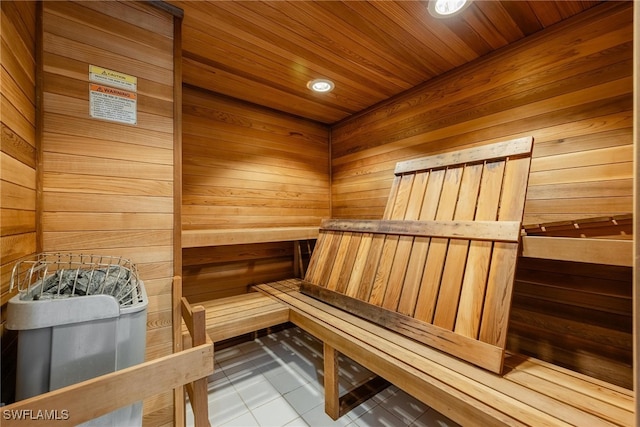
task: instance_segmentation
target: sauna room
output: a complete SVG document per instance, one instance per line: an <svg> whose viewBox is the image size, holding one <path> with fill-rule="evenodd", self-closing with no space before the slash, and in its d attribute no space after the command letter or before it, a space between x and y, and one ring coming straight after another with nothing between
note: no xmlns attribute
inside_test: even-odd
<svg viewBox="0 0 640 427"><path fill-rule="evenodd" d="M638 88L640 13L632 1L562 0L252 1L1 1L1 29L0 308L2 425L286 426L365 426L640 425L636 394L638 373L638 304L634 231ZM117 282L105 286L111 270L118 270Z"/></svg>

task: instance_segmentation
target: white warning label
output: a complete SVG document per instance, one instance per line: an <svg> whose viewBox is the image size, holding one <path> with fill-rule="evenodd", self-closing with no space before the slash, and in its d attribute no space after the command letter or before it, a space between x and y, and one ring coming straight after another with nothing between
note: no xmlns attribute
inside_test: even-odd
<svg viewBox="0 0 640 427"><path fill-rule="evenodd" d="M90 117L127 124L137 124L137 94L129 91L104 86L95 84L90 84Z"/></svg>

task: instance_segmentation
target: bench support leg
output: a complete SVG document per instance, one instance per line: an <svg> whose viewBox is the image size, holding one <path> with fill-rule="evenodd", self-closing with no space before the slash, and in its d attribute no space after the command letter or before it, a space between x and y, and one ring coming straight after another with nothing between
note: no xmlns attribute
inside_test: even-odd
<svg viewBox="0 0 640 427"><path fill-rule="evenodd" d="M333 420L337 420L340 416L339 382L338 375L338 351L326 343L324 343L324 379L325 401L325 411Z"/></svg>
<svg viewBox="0 0 640 427"><path fill-rule="evenodd" d="M186 386L193 410L195 427L210 427L208 416L208 400L207 378L205 377L191 383L188 383Z"/></svg>
<svg viewBox="0 0 640 427"><path fill-rule="evenodd" d="M325 342L324 345L324 378L325 400L325 411L332 419L336 420L343 415L389 386L391 384L381 377L376 376L340 397L339 390L339 367L338 358L339 352Z"/></svg>

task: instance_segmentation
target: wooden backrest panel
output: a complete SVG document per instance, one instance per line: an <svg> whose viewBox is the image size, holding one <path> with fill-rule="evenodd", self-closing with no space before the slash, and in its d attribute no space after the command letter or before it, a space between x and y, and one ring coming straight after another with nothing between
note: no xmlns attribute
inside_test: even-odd
<svg viewBox="0 0 640 427"><path fill-rule="evenodd" d="M398 163L383 220L378 221L364 220L325 220L302 288L305 292L496 372L501 370L506 338L507 325L530 162L532 138L523 138L515 140Z"/></svg>

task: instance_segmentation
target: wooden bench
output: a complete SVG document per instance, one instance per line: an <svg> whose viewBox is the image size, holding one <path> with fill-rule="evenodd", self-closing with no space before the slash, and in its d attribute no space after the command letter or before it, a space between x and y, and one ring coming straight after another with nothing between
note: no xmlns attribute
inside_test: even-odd
<svg viewBox="0 0 640 427"><path fill-rule="evenodd" d="M526 257L599 264L632 267L633 263L632 213L606 217L592 217L552 223L523 225L522 256Z"/></svg>
<svg viewBox="0 0 640 427"><path fill-rule="evenodd" d="M530 138L515 140L399 163L385 213L381 221L330 220L324 223L305 278L258 285L252 288L288 308L287 319L324 342L325 354L325 405L327 413L335 419L350 408L338 394L337 352L341 352L457 422L467 425L632 425L633 401L631 392L520 355L505 355L506 334L532 143ZM223 329L241 330L249 318L235 315L234 319L227 318ZM250 294L235 301L238 307L256 297ZM224 310L224 301L218 301L217 309ZM215 323L207 327L215 334Z"/></svg>
<svg viewBox="0 0 640 427"><path fill-rule="evenodd" d="M289 321L289 308L273 298L256 292L201 302L197 304L203 307L206 313L206 330L213 343L217 342L281 324ZM183 345L186 349L191 346L191 339L185 325L183 325Z"/></svg>
<svg viewBox="0 0 640 427"><path fill-rule="evenodd" d="M631 391L531 358L515 354L508 354L501 375L482 369L366 320L303 294L298 290L302 282L298 279L259 285L254 288L277 299L290 308L290 321L324 342L325 360L325 409L335 419L347 410L338 394L337 385L336 352L340 352L409 393L424 403L458 423L467 426L527 425L532 426L602 426L607 425L632 426L634 413L633 395Z"/></svg>

